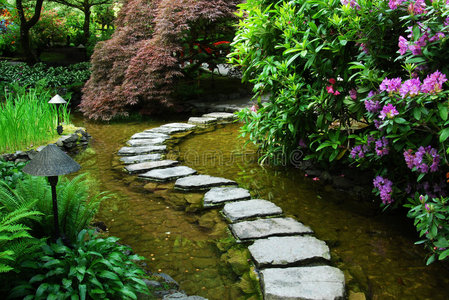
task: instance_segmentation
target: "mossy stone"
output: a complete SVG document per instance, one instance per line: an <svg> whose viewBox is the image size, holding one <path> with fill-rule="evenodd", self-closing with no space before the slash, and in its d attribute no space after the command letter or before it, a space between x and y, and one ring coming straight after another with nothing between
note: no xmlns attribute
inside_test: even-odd
<svg viewBox="0 0 449 300"><path fill-rule="evenodd" d="M229 249L227 253L225 254L224 255L225 260L231 267L231 268L235 274L240 275L244 274L246 272L250 269L249 260L249 253L247 249Z"/></svg>
<svg viewBox="0 0 449 300"><path fill-rule="evenodd" d="M214 210L212 210L207 212L202 216L200 217L198 222L200 226L205 228L210 229L214 228L215 224L219 221L219 218L218 211Z"/></svg>

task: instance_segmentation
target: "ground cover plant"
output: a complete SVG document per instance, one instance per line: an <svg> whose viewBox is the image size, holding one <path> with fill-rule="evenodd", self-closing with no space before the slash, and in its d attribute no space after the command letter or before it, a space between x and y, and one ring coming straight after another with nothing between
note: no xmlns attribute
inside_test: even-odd
<svg viewBox="0 0 449 300"><path fill-rule="evenodd" d="M195 1L189 0L176 1L170 0L158 1L126 1L118 14L115 31L111 39L98 44L92 57L92 74L83 91L83 97L80 107L86 117L93 119L109 120L117 116L127 116L132 107L144 114L152 113L173 105L172 94L178 79L184 76L195 75L203 62L208 63L211 68L219 62L224 60L225 52L221 51L227 48L233 35L232 21L234 17L235 5L238 1L208 0Z"/></svg>
<svg viewBox="0 0 449 300"><path fill-rule="evenodd" d="M234 40L231 59L243 68L244 80L254 83L256 95L271 92L271 101L265 105L258 104L240 114L245 123L243 133L259 144L264 154L263 159L272 159L281 153L287 156L298 148L308 153L305 159L311 159L327 168L333 168L337 165L348 165L372 172L373 192L379 196L381 207L398 207L408 202L410 210L409 216L415 218L415 223L430 251L429 263L436 259L446 259L449 254L447 232L449 216L446 208L449 134L447 77L448 71L448 44L449 7L447 1L399 0L384 1L376 0L325 1L309 0L282 1L248 0L241 8L239 29Z"/></svg>
<svg viewBox="0 0 449 300"><path fill-rule="evenodd" d="M57 123L57 113L64 122L69 123L70 119L67 105L61 105L57 108L53 105L48 104L49 99L53 96L50 91L38 84L37 87L28 89L22 86L17 85L9 85L9 89L6 89L4 94L5 100L0 103L0 126L2 133L0 136L0 153L10 153L19 150L24 150L39 146L58 136L56 131Z"/></svg>

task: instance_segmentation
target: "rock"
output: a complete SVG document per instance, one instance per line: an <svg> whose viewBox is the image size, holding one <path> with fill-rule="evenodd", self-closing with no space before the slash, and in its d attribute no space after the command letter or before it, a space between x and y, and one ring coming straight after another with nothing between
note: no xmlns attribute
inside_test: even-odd
<svg viewBox="0 0 449 300"><path fill-rule="evenodd" d="M348 300L366 300L366 297L364 293L362 292L358 292L350 291L349 294Z"/></svg>
<svg viewBox="0 0 449 300"><path fill-rule="evenodd" d="M153 280L143 279L144 283L148 286L147 287L151 289L160 288L162 287L162 284L160 282Z"/></svg>
<svg viewBox="0 0 449 300"><path fill-rule="evenodd" d="M133 164L125 166L125 170L131 174L140 173L148 171L155 169L170 167L174 166L179 163L177 162L179 161L169 160L163 160L159 161L154 161L146 162L135 164Z"/></svg>
<svg viewBox="0 0 449 300"><path fill-rule="evenodd" d="M251 196L248 190L242 188L234 187L217 187L209 190L204 196L204 207L209 207L221 205L225 202L250 199Z"/></svg>
<svg viewBox="0 0 449 300"><path fill-rule="evenodd" d="M334 176L333 179L333 184L336 188L346 190L352 188L354 184L352 181L344 177L338 176Z"/></svg>
<svg viewBox="0 0 449 300"><path fill-rule="evenodd" d="M134 147L139 146L145 146L160 145L164 144L167 139L163 138L156 138L152 139L132 139L128 141L127 140L127 145Z"/></svg>
<svg viewBox="0 0 449 300"><path fill-rule="evenodd" d="M194 190L202 190L207 189L212 187L232 185L236 185L236 182L228 179L206 175L194 175L178 179L175 184L175 189L183 190L187 191Z"/></svg>
<svg viewBox="0 0 449 300"><path fill-rule="evenodd" d="M160 277L168 284L175 285L173 286L179 287L178 281L177 283L170 275L169 275L165 273L155 273L157 274L153 274Z"/></svg>
<svg viewBox="0 0 449 300"><path fill-rule="evenodd" d="M231 267L234 273L240 276L244 274L245 272L249 271L250 267L249 262L250 258L247 250L246 249L242 250L236 249L229 249L227 253L223 254L222 259L228 263Z"/></svg>
<svg viewBox="0 0 449 300"><path fill-rule="evenodd" d="M330 254L329 249L325 242L311 236L292 236L288 237L269 237L271 238L257 240L248 248L257 265L259 268L276 266L303 265L311 263L326 262L330 260Z"/></svg>
<svg viewBox="0 0 449 300"><path fill-rule="evenodd" d="M153 139L158 138L169 139L170 137L169 135L162 133L151 132L150 129L148 129L143 132L134 134L135 135L131 136L131 139Z"/></svg>
<svg viewBox="0 0 449 300"><path fill-rule="evenodd" d="M245 221L229 225L235 237L243 241L248 240L263 238L276 235L280 236L302 234L309 234L314 232L310 228L295 220L291 218L271 218L267 219L259 219L252 221Z"/></svg>
<svg viewBox="0 0 449 300"><path fill-rule="evenodd" d="M164 145L153 145L155 146L150 146L130 147L123 147L118 151L118 155L123 156L140 155L153 153L162 152L166 151L167 147Z"/></svg>
<svg viewBox="0 0 449 300"><path fill-rule="evenodd" d="M264 297L265 300L292 299L344 299L345 288L344 281L344 276L342 271L336 268L328 266L315 266L311 267L278 268L268 269L261 270L261 275Z"/></svg>
<svg viewBox="0 0 449 300"><path fill-rule="evenodd" d="M163 182L173 180L178 178L187 176L195 174L197 171L188 167L184 166L175 166L177 167L172 167L160 169L155 169L142 174L138 175L140 179L141 178L150 180L159 181Z"/></svg>
<svg viewBox="0 0 449 300"><path fill-rule="evenodd" d="M231 203L227 203L224 207L223 212L226 217L233 223L239 220L246 219L254 217L263 216L273 216L282 214L282 209L273 203L269 201L260 199L251 199L253 200L240 201Z"/></svg>
<svg viewBox="0 0 449 300"><path fill-rule="evenodd" d="M165 300L207 300L206 298L199 296L187 296L186 294L179 292L177 292L172 294L164 296L162 299Z"/></svg>
<svg viewBox="0 0 449 300"><path fill-rule="evenodd" d="M121 157L120 159L123 163L128 164L143 163L141 162L155 161L159 160L162 158L161 154L157 153L153 153L155 154L150 154L133 156L129 156Z"/></svg>
<svg viewBox="0 0 449 300"><path fill-rule="evenodd" d="M311 170L307 170L305 173L310 177L320 177L321 173L322 173L321 170L315 169L310 169Z"/></svg>
<svg viewBox="0 0 449 300"><path fill-rule="evenodd" d="M194 124L203 125L215 123L217 120L216 118L208 117L191 117L188 119L188 123L190 124Z"/></svg>
<svg viewBox="0 0 449 300"><path fill-rule="evenodd" d="M217 211L215 210L210 210L199 218L198 222L200 226L208 229L212 229L215 225L216 223L220 221L220 218Z"/></svg>
<svg viewBox="0 0 449 300"><path fill-rule="evenodd" d="M170 135L175 133L188 131L193 130L196 126L191 124L183 123L169 123L158 127L147 130L144 131L147 133L159 133L168 134Z"/></svg>

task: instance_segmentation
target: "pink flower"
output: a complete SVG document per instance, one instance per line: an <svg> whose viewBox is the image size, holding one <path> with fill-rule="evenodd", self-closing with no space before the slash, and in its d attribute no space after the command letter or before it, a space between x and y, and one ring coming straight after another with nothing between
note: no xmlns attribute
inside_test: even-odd
<svg viewBox="0 0 449 300"><path fill-rule="evenodd" d="M419 79L418 78L414 78L406 81L401 85L400 91L400 95L404 98L407 96L413 97L419 94L419 93L421 89L421 83Z"/></svg>
<svg viewBox="0 0 449 300"><path fill-rule="evenodd" d="M383 120L386 118L391 119L395 116L399 114L399 113L395 107L391 104L390 103L386 105L385 105L380 113L379 117L382 121Z"/></svg>
<svg viewBox="0 0 449 300"><path fill-rule="evenodd" d="M329 94L333 94L335 91L334 92L333 86L327 86L326 89Z"/></svg>
<svg viewBox="0 0 449 300"><path fill-rule="evenodd" d="M333 78L331 78L327 81L331 84L334 85L336 82L337 81Z"/></svg>
<svg viewBox="0 0 449 300"><path fill-rule="evenodd" d="M256 104L255 104L249 109L253 112L257 112L257 111L259 108L260 107Z"/></svg>
<svg viewBox="0 0 449 300"><path fill-rule="evenodd" d="M321 180L317 177L312 178L313 181L317 181Z"/></svg>
<svg viewBox="0 0 449 300"><path fill-rule="evenodd" d="M340 92L338 90L334 92L335 97L336 96L340 95Z"/></svg>
<svg viewBox="0 0 449 300"><path fill-rule="evenodd" d="M400 35L398 44L399 48L399 53L402 55L404 55L408 49L408 43L407 39L405 39L402 35L401 37Z"/></svg>
<svg viewBox="0 0 449 300"><path fill-rule="evenodd" d="M429 75L424 80L421 89L422 92L427 93L434 94L442 91L442 87L443 83L447 81L446 75L441 73L437 69L437 71Z"/></svg>
<svg viewBox="0 0 449 300"><path fill-rule="evenodd" d="M355 89L351 89L349 92L350 98L354 100L358 99L357 98L357 91Z"/></svg>

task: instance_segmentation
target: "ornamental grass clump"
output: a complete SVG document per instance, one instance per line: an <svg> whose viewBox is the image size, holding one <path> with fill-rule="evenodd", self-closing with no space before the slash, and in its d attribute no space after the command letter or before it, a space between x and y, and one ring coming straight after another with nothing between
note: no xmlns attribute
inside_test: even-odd
<svg viewBox="0 0 449 300"><path fill-rule="evenodd" d="M12 90L5 90L5 100L0 103L0 153L11 153L20 150L24 150L39 146L57 137L56 127L58 126L57 121L57 114L59 113L60 119L67 123L71 120L67 105L61 105L57 108L53 105L46 103L52 98L50 92L41 87L27 89L14 84Z"/></svg>

